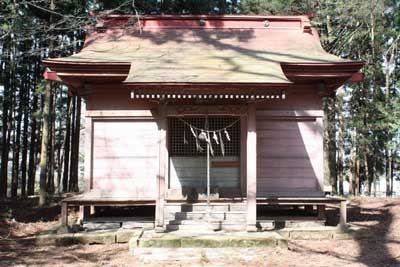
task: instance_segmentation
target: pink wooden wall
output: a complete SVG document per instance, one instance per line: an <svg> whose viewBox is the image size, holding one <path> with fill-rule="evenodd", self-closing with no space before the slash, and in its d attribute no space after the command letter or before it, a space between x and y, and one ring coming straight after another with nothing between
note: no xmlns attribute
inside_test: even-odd
<svg viewBox="0 0 400 267"><path fill-rule="evenodd" d="M299 116L294 112L286 112L271 112L258 110L257 120L257 195L261 197L268 196L313 196L322 194L321 187L323 179L323 153L322 146L323 142L319 114L322 115L321 111L313 111L311 116Z"/></svg>
<svg viewBox="0 0 400 267"><path fill-rule="evenodd" d="M92 146L86 146L85 155L92 155L85 164L85 168L93 171L85 171L85 175L92 189L97 189L113 191L117 196L126 192L133 197L144 198L155 198L157 191L157 174L159 170L159 140L160 136L158 114L159 107L156 102L130 99L130 88L96 84L91 95L87 97L87 118L93 122L91 127L87 129L93 136ZM286 91L286 99L270 100L263 103L257 103L257 149L258 153L257 166L257 197L276 195L284 196L318 195L322 194L321 186L323 182L323 160L321 96L311 90L298 88ZM245 186L245 166L242 165L241 184Z"/></svg>
<svg viewBox="0 0 400 267"><path fill-rule="evenodd" d="M159 153L158 140L158 127L155 121L148 120L144 121L114 120L106 120L102 121L93 121L93 166L92 170L93 176L93 189L103 191L115 192L119 194L127 194L132 197L143 198L155 198L157 193L156 182L156 178L158 171L158 157Z"/></svg>

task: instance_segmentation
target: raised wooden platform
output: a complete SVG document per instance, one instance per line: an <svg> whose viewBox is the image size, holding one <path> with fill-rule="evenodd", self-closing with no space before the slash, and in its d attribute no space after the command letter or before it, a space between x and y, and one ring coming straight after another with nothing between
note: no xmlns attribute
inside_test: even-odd
<svg viewBox="0 0 400 267"><path fill-rule="evenodd" d="M61 201L62 212L61 217L61 223L64 225L68 225L68 206L80 206L81 218L86 217L88 207L93 206L156 206L156 199L137 199L126 196L115 196L105 193L93 192L89 192L80 195L65 199ZM340 209L340 226L342 229L346 229L347 217L347 201L345 198L335 197L268 197L262 198L258 197L256 200L258 206L268 205L269 206L303 206L307 209L316 206L318 211L318 218L323 219L325 208L327 206L333 206ZM212 203L236 203L241 202L245 204L247 202L246 198L224 198L212 200ZM177 199L169 199L165 201L172 204L181 205L205 204L205 201L199 201L195 203Z"/></svg>
<svg viewBox="0 0 400 267"><path fill-rule="evenodd" d="M85 217L85 213L87 212L87 207L92 206L110 206L114 207L123 206L156 206L156 199L137 199L126 196L113 196L109 194L101 192L88 192L80 195L75 196L65 199L61 201L61 224L67 226L68 226L68 206L79 206L80 208L81 218Z"/></svg>

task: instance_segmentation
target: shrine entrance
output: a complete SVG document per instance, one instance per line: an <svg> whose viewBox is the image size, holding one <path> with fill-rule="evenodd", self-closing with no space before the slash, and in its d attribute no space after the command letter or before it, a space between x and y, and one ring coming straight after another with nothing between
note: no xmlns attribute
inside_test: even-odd
<svg viewBox="0 0 400 267"><path fill-rule="evenodd" d="M192 201L213 200L224 198L241 197L241 149L240 145L241 135L241 118L238 116L221 117L223 116L197 116L195 117L172 117L168 119L168 130L169 172L168 180L169 198L179 199Z"/></svg>

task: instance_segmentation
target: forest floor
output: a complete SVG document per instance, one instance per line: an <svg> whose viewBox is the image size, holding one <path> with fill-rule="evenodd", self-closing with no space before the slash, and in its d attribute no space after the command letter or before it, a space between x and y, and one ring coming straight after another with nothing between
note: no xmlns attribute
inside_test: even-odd
<svg viewBox="0 0 400 267"><path fill-rule="evenodd" d="M349 240L295 240L289 242L289 249L271 248L234 248L212 249L193 249L189 254L196 253L200 255L199 260L178 259L172 256L177 252L172 249L170 259L159 260L148 257L133 256L129 253L127 244L99 245L45 246L36 246L27 242L19 242L26 237L31 237L40 232L56 227L58 223L60 208L56 205L43 208L38 208L29 201L19 202L14 204L0 205L0 266L38 266L42 267L75 266L89 267L100 266L113 266L117 267L132 266L256 266L377 266L400 266L400 199L370 198L355 198L350 200L348 218L350 223L364 228L370 233L369 237ZM216 257L207 257L207 255L218 255L218 251L222 252Z"/></svg>

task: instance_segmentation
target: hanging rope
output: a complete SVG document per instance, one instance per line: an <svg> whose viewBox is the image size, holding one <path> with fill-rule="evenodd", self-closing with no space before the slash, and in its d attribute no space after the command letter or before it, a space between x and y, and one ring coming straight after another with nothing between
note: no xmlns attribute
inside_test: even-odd
<svg viewBox="0 0 400 267"><path fill-rule="evenodd" d="M232 127L241 120L240 119L240 118L236 120L230 124L225 127L219 129L211 130L210 130L199 128L189 123L183 119L182 118L178 118L180 121L189 127L201 132L211 133L216 132L218 132L226 130ZM228 141L229 139L229 134L227 137Z"/></svg>
<svg viewBox="0 0 400 267"><path fill-rule="evenodd" d="M210 151L212 156L214 156L214 150L212 144L212 138L216 144L220 146L222 155L225 156L225 148L224 141L222 136L224 135L227 141L232 141L227 130L233 126L240 121L240 118L234 121L228 125L222 128L213 130L209 130L208 117L206 117L204 129L196 127L188 122L181 118L178 118L183 124L189 127L192 134L194 138L196 143L196 150L203 153L204 149L200 144L199 140L202 140L208 143ZM184 145L188 144L186 137L186 131L184 126Z"/></svg>

